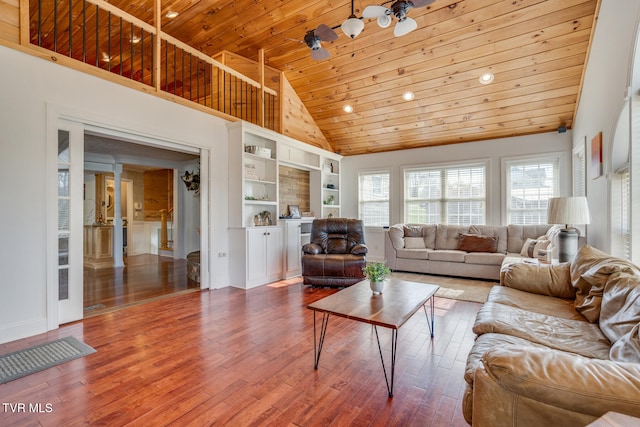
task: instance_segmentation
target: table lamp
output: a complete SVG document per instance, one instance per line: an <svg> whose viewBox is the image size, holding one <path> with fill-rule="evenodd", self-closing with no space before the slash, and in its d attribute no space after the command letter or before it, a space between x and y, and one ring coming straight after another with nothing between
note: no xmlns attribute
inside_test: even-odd
<svg viewBox="0 0 640 427"><path fill-rule="evenodd" d="M585 225L590 223L590 215L586 197L559 197L549 199L547 218L548 224L564 224L565 228L560 230L558 234L558 248L559 262L568 262L572 260L578 249L578 244L579 230L568 225Z"/></svg>

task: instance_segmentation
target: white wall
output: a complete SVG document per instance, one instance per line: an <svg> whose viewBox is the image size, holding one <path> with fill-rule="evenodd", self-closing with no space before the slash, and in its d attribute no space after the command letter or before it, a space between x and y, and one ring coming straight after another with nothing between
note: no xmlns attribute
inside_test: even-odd
<svg viewBox="0 0 640 427"><path fill-rule="evenodd" d="M403 182L402 175L404 167L453 163L466 163L476 161L488 161L488 177L487 224L497 225L504 224L502 204L502 159L546 153L564 153L560 165L561 195L569 195L571 184L570 168L572 132L563 133L552 132L515 138L508 138L450 145L345 157L341 163L341 214L346 217L358 217L358 172L389 169L391 174L390 215L390 225L402 222L401 209L403 190ZM380 260L384 255L384 235L381 230L368 229L366 239L370 252L369 259Z"/></svg>
<svg viewBox="0 0 640 427"><path fill-rule="evenodd" d="M638 20L640 16L640 2L636 0L602 0L584 79L583 89L573 128L573 146L587 142L587 195L592 216L592 224L587 228L588 243L607 252L611 252L611 238L609 233L611 222L611 194L611 176L606 176L607 172L612 172L612 142L619 113L623 110L628 86L632 86L631 93L637 94L640 87L631 85L631 74L634 46L638 29ZM603 164L605 176L592 180L589 175L590 155L590 141L599 132L603 132Z"/></svg>
<svg viewBox="0 0 640 427"><path fill-rule="evenodd" d="M46 174L46 111L49 106L72 112L81 117L89 117L95 122L131 132L210 149L210 179L218 185L206 186L210 200L227 200L227 133L224 120L88 75L0 46L0 127L0 192L3 198L0 209L0 234L4 242L0 247L0 343L46 331L46 313L46 257L47 215L56 215L55 211L47 213ZM228 250L227 219L227 203L212 203L209 217L211 254ZM216 288L229 285L227 258L210 257L210 287Z"/></svg>

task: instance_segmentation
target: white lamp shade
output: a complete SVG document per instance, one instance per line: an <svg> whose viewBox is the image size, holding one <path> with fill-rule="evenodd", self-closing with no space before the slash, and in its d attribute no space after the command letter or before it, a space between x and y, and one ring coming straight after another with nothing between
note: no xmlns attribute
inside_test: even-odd
<svg viewBox="0 0 640 427"><path fill-rule="evenodd" d="M359 35L364 28L364 22L360 19L352 17L342 23L341 28L344 33L349 37L353 39Z"/></svg>
<svg viewBox="0 0 640 427"><path fill-rule="evenodd" d="M581 225L590 224L590 213L586 197L560 197L556 198L550 198L549 200L547 216L547 222L550 224Z"/></svg>

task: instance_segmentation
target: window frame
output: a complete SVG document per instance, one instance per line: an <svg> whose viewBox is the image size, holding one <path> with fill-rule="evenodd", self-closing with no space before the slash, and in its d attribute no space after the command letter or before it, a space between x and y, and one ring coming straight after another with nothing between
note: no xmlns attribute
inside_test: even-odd
<svg viewBox="0 0 640 427"><path fill-rule="evenodd" d="M391 224L391 198L392 178L391 169L376 169L374 170L362 170L357 173L358 191L358 218L362 219L365 227L389 227ZM362 196L361 178L365 176L373 176L375 175L387 175L388 179L387 197L386 201L387 207L387 213L386 224L379 225L377 224L367 224L363 216L363 203L378 203L385 202L385 200L371 200L363 201Z"/></svg>
<svg viewBox="0 0 640 427"><path fill-rule="evenodd" d="M510 193L509 188L511 180L509 176L509 168L511 164L518 163L522 164L531 163L540 163L547 159L557 159L557 177L555 193L552 197L558 197L567 192L566 184L563 179L562 169L567 166L566 153L562 152L550 152L528 155L505 157L501 158L501 193L502 197L501 206L502 224L510 225L509 205Z"/></svg>
<svg viewBox="0 0 640 427"><path fill-rule="evenodd" d="M407 166L402 168L402 193L401 216L403 222L409 222L407 206L409 202L408 197L408 190L407 173L419 171L440 171L442 175L446 170L456 169L473 168L482 167L484 174L484 197L475 199L456 199L444 197L440 197L440 206L446 206L447 201L464 200L475 200L483 202L484 206L482 215L484 219L483 224L487 224L488 220L490 200L489 188L490 184L490 159L472 159L464 162L452 162L424 165L417 165ZM436 223L447 224L446 209L441 209L440 216L440 220ZM446 194L446 180L441 180L441 194ZM479 224L477 221L472 223Z"/></svg>

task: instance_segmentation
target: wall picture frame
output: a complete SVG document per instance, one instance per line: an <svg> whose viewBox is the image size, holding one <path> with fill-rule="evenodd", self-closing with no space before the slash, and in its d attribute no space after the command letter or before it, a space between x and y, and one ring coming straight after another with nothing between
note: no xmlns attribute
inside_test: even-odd
<svg viewBox="0 0 640 427"><path fill-rule="evenodd" d="M288 205L289 214L290 218L297 219L301 218L301 214L300 212L299 205Z"/></svg>
<svg viewBox="0 0 640 427"><path fill-rule="evenodd" d="M603 175L602 145L602 132L600 132L592 138L591 143L591 160L590 175L592 179L596 179Z"/></svg>

